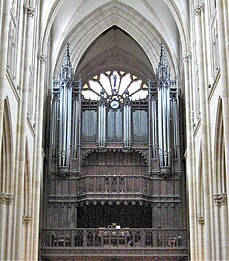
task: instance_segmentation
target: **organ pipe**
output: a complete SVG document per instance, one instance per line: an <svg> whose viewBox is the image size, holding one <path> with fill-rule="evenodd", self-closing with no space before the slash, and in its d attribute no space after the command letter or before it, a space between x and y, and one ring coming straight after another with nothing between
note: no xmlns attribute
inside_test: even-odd
<svg viewBox="0 0 229 261"><path fill-rule="evenodd" d="M106 108L105 103L104 92L101 92L101 99L99 104L98 115L98 146L101 147L105 147L106 131Z"/></svg>
<svg viewBox="0 0 229 261"><path fill-rule="evenodd" d="M130 104L129 95L128 91L125 92L124 109L124 146L126 147L130 147L131 145L131 108Z"/></svg>
<svg viewBox="0 0 229 261"><path fill-rule="evenodd" d="M57 144L58 126L59 108L59 83L58 81L54 81L53 85L51 101L51 111L50 136L51 155L52 159L56 157Z"/></svg>
<svg viewBox="0 0 229 261"><path fill-rule="evenodd" d="M159 151L160 167L169 167L170 165L170 97L169 86L167 86L163 84L163 85L159 87L158 94L158 122L159 142Z"/></svg>
<svg viewBox="0 0 229 261"><path fill-rule="evenodd" d="M173 130L173 156L174 158L178 158L179 144L179 101L177 92L177 88L175 87L173 92L171 96L172 96L171 99L172 114Z"/></svg>
<svg viewBox="0 0 229 261"><path fill-rule="evenodd" d="M77 158L78 155L77 150L78 145L80 140L79 139L80 131L80 127L81 109L81 101L80 97L81 93L81 79L77 82L78 86L75 86L73 90L73 103L72 122L72 156L73 158Z"/></svg>
<svg viewBox="0 0 229 261"><path fill-rule="evenodd" d="M156 159L157 157L157 142L158 144L157 137L157 103L155 98L152 98L151 105L151 116L152 114L151 118L152 126L151 125L152 131L152 157Z"/></svg>

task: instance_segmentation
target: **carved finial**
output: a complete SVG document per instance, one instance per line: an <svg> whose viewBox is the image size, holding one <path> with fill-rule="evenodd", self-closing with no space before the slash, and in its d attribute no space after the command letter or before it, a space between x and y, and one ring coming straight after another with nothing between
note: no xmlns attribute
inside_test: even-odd
<svg viewBox="0 0 229 261"><path fill-rule="evenodd" d="M63 66L67 66L71 67L70 53L69 48L70 44L68 42L67 44L66 53L65 54Z"/></svg>
<svg viewBox="0 0 229 261"><path fill-rule="evenodd" d="M70 57L70 53L69 48L70 44L68 43L67 42L67 46L65 54L63 63L61 67L60 75L60 79L65 82L66 82L70 81L69 82L73 80L73 73Z"/></svg>
<svg viewBox="0 0 229 261"><path fill-rule="evenodd" d="M164 82L170 78L169 70L167 62L167 59L165 53L164 46L162 43L161 45L160 58L157 70L156 71L157 80L160 82Z"/></svg>

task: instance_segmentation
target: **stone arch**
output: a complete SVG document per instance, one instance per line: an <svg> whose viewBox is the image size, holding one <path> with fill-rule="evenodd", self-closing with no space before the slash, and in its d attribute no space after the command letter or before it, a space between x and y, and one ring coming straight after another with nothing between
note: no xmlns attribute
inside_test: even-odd
<svg viewBox="0 0 229 261"><path fill-rule="evenodd" d="M72 57L75 57L73 61L73 66L76 67L85 51L92 42L107 29L115 25L119 27L130 35L142 48L146 54L155 69L158 61L160 47L159 46L161 42L164 42L162 36L150 22L144 18L135 10L117 1L111 1L95 10L87 16L66 35L62 39L59 52L57 51L55 55L55 59L58 59L55 68L56 75L63 58L67 42L70 42L73 50ZM170 49L166 45L166 49L168 53L170 66L174 75L178 75L178 66L179 62L172 58L175 50ZM44 38L43 37L42 49L48 48L48 40L50 29L46 28ZM181 29L180 34L182 34L181 40L185 50L187 49L186 38L185 31L184 33ZM179 12L174 6L168 5L167 1L165 1L169 8L173 10L172 13L176 13L176 20L180 19L178 14ZM58 11L54 8L53 12L50 16L50 20L53 20L52 16L56 15ZM181 28L182 22L181 20L179 27ZM56 8L60 6L59 3ZM140 24L142 26L135 26Z"/></svg>
<svg viewBox="0 0 229 261"><path fill-rule="evenodd" d="M1 165L0 172L0 189L1 193L12 193L13 189L13 174L12 176L13 171L13 167L12 154L13 150L12 133L12 129L11 116L9 103L8 98L4 100L3 122L3 130L2 139L1 150L1 154L0 167Z"/></svg>
<svg viewBox="0 0 229 261"><path fill-rule="evenodd" d="M93 41L99 37L103 32L114 26L118 27L129 34L142 48L146 54L155 69L158 62L159 53L160 49L160 43L163 42L162 36L160 34L150 23L139 14L137 12L123 4L116 2L110 2L97 9L91 14L90 14L78 25L72 30L63 42L62 48L60 51L59 58L56 69L60 66L65 51L65 47L68 42L72 43L76 41L75 45L72 47L74 50L71 56L76 58L73 61L73 67L76 68L82 56ZM136 24L141 24L141 27L137 27ZM132 19L128 19L131 15ZM172 60L170 57L170 61L172 64ZM165 48L168 50L170 48ZM78 40L77 42L76 37Z"/></svg>
<svg viewBox="0 0 229 261"><path fill-rule="evenodd" d="M218 106L217 110L215 128L214 151L214 162L215 162L214 166L215 180L214 180L216 192L214 193L226 193L226 175L225 150L224 131L223 116L222 99L220 98L218 102Z"/></svg>

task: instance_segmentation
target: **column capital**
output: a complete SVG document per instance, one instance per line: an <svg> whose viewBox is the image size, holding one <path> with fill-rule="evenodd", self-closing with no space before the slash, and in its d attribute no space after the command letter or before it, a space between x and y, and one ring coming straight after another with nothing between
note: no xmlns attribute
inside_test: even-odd
<svg viewBox="0 0 229 261"><path fill-rule="evenodd" d="M24 13L31 17L33 17L35 13L35 8L34 8L30 5L29 4L25 4L23 7Z"/></svg>
<svg viewBox="0 0 229 261"><path fill-rule="evenodd" d="M220 207L222 205L226 205L227 203L227 193L218 193L220 194L216 194L213 196L215 205L216 206Z"/></svg>
<svg viewBox="0 0 229 261"><path fill-rule="evenodd" d="M7 204L10 205L11 205L14 199L14 195L10 194L8 194L7 197Z"/></svg>
<svg viewBox="0 0 229 261"><path fill-rule="evenodd" d="M0 204L7 204L7 194L0 194Z"/></svg>
<svg viewBox="0 0 229 261"><path fill-rule="evenodd" d="M182 59L184 63L186 63L190 61L191 57L191 53L187 53L183 55Z"/></svg>
<svg viewBox="0 0 229 261"><path fill-rule="evenodd" d="M205 217L201 216L197 217L197 220L200 225L204 225L205 223Z"/></svg>
<svg viewBox="0 0 229 261"><path fill-rule="evenodd" d="M196 16L200 16L202 11L203 13L205 9L205 7L204 3L201 4L197 4L199 5L194 6L194 15Z"/></svg>
<svg viewBox="0 0 229 261"><path fill-rule="evenodd" d="M31 222L32 218L33 217L25 215L24 214L23 219L24 224L27 224Z"/></svg>
<svg viewBox="0 0 229 261"><path fill-rule="evenodd" d="M46 63L47 61L47 55L46 55L42 53L38 54L38 60L42 62L40 63Z"/></svg>
<svg viewBox="0 0 229 261"><path fill-rule="evenodd" d="M0 204L5 204L9 205L12 204L14 198L15 197L11 194L2 193L1 195L0 193Z"/></svg>

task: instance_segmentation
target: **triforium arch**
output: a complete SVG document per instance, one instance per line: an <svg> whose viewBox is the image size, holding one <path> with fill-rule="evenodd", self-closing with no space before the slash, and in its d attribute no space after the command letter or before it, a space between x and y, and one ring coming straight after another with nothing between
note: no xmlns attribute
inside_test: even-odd
<svg viewBox="0 0 229 261"><path fill-rule="evenodd" d="M128 257L127 248L142 248L149 246L148 255L153 255L155 248L159 247L162 255L172 258L166 248L172 249L183 248L182 253L174 252L175 259L187 257L187 224L185 215L186 211L185 182L185 173L181 155L183 150L180 128L181 129L178 84L175 78L175 66L169 50L157 40L153 46L148 39L143 47L135 40L139 37L133 37L117 25L119 17L116 13L108 28L103 27L100 36L98 27L96 32L98 36L94 42L88 41L83 53L74 44L73 36L65 48L64 59L61 54L57 64L50 99L50 107L47 150L48 160L46 165L44 179L45 184L42 228L42 258L48 257L46 249L63 247L63 258L67 258L69 254L67 247L73 247L75 260L79 260L81 248L102 248L99 255L105 255L103 247L123 247L122 255ZM130 50L136 55L139 50L142 56L142 70L133 62L132 64L120 56L115 62L106 63L100 53L96 53L96 40L109 34L126 34L130 43L135 44L135 48ZM118 55L120 48L108 48L105 53L110 54L115 61L114 53ZM98 66L99 70L87 69L92 61ZM149 46L158 49L153 56L151 51L146 51ZM91 49L97 55L96 59L89 59ZM119 256L119 248L114 251L114 256ZM148 72L151 72L152 78L148 79ZM134 25L128 22L129 27Z"/></svg>

